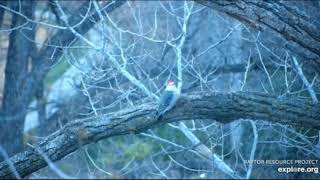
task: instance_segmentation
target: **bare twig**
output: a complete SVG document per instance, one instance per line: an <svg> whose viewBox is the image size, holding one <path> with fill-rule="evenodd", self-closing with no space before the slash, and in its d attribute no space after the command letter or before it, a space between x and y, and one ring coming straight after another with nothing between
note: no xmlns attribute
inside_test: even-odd
<svg viewBox="0 0 320 180"><path fill-rule="evenodd" d="M308 81L306 77L305 77L300 65L299 64L295 56L292 57L292 58L295 66L297 70L297 72L299 76L303 82L305 86L306 86L309 93L311 97L313 102L316 103L318 103L319 102L315 93L313 89L311 84Z"/></svg>

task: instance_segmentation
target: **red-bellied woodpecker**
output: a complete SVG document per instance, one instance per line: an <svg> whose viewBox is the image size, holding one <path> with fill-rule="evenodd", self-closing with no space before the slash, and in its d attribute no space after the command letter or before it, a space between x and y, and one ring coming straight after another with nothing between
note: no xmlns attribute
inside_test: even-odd
<svg viewBox="0 0 320 180"><path fill-rule="evenodd" d="M176 102L180 95L180 91L176 86L174 82L175 81L169 80L167 83L166 87L160 98L157 111L157 116L158 120L162 118L163 114L164 114L168 111L173 108Z"/></svg>

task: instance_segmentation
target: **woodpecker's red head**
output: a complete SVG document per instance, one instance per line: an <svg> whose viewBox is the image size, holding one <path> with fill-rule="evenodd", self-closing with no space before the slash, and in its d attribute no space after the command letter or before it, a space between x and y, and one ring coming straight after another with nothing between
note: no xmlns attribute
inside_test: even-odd
<svg viewBox="0 0 320 180"><path fill-rule="evenodd" d="M178 92L178 90L173 80L168 80L167 83L165 90L166 91L174 92Z"/></svg>
<svg viewBox="0 0 320 180"><path fill-rule="evenodd" d="M167 85L168 86L175 86L175 84L173 80L168 80Z"/></svg>

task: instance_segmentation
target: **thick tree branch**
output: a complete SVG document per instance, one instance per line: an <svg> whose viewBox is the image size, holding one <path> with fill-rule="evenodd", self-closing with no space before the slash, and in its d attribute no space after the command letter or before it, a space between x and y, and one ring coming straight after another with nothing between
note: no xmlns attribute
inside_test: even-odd
<svg viewBox="0 0 320 180"><path fill-rule="evenodd" d="M304 12L296 7L292 1L281 1L273 0L267 1L245 0L235 0L231 1L219 0L216 1L200 0L195 1L216 10L223 12L232 17L255 28L261 29L262 28L268 28L286 40L291 43L286 43L287 48L296 53L306 58L318 59L320 55L320 34L316 26Z"/></svg>
<svg viewBox="0 0 320 180"><path fill-rule="evenodd" d="M67 123L70 119L74 119L84 117L78 114L85 114L90 113L91 110L87 108L83 108L83 106L79 106L79 104L84 104L88 103L87 98L84 94L80 92L72 97L55 112L49 119L44 122L46 124L42 127L50 127L46 131L47 135L60 128L59 121L56 121L56 119L60 119L63 124ZM205 70L203 71L203 75L207 74L211 74L213 78L217 75L231 73L244 73L247 69L247 63L240 63L236 64L228 64L220 66L214 66L209 64ZM97 96L105 102L111 102L116 101L117 95L114 91L108 91L108 93L100 94L102 93L95 94L93 98L97 100ZM200 82L196 81L192 83L186 83L182 89L182 93L186 93L191 91L195 88L199 87L199 83ZM311 78L315 75L311 65L307 64L303 66L307 66L304 71L306 77ZM261 65L256 62L255 63L253 59L249 70L261 71ZM269 69L276 69L276 65L273 65L271 61L266 61L265 66ZM91 82L88 84L93 84L96 86L105 86L105 82L99 83ZM130 86L126 84L132 84L127 81L123 81L123 86ZM292 67L287 67L287 71L289 72L293 70ZM192 77L188 71L183 75ZM115 84L114 79L110 79L110 84ZM89 92L94 94L94 89L89 89ZM115 79L119 78L121 76L117 76ZM166 80L163 78L162 82Z"/></svg>
<svg viewBox="0 0 320 180"><path fill-rule="evenodd" d="M11 159L18 173L24 177L46 166L46 160L38 153L39 149L53 161L56 161L77 150L80 146L111 137L133 133L137 133L161 124L166 123L184 120L201 119L212 119L222 123L226 123L241 118L266 120L275 123L280 123L320 129L320 107L318 103L314 105L311 101L307 101L300 99L280 99L271 95L260 93L237 92L239 93L198 93L181 96L176 107L170 112L165 115L161 122L157 122L155 117L156 105L153 103L141 105L134 108L127 109L100 117L93 119L76 120L67 124L64 128L54 133L41 142L35 148L30 148L23 152L15 155ZM14 175L6 161L0 162L0 178L14 178Z"/></svg>

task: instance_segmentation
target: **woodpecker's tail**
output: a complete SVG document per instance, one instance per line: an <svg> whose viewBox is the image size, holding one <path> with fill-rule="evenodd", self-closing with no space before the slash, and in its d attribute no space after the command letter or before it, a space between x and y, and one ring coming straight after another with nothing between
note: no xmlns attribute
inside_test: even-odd
<svg viewBox="0 0 320 180"><path fill-rule="evenodd" d="M160 121L163 117L163 115L159 115L158 117L157 115L157 121Z"/></svg>
<svg viewBox="0 0 320 180"><path fill-rule="evenodd" d="M160 121L162 119L163 115L164 114L161 114L158 110L155 115L155 119L156 117L157 121Z"/></svg>

